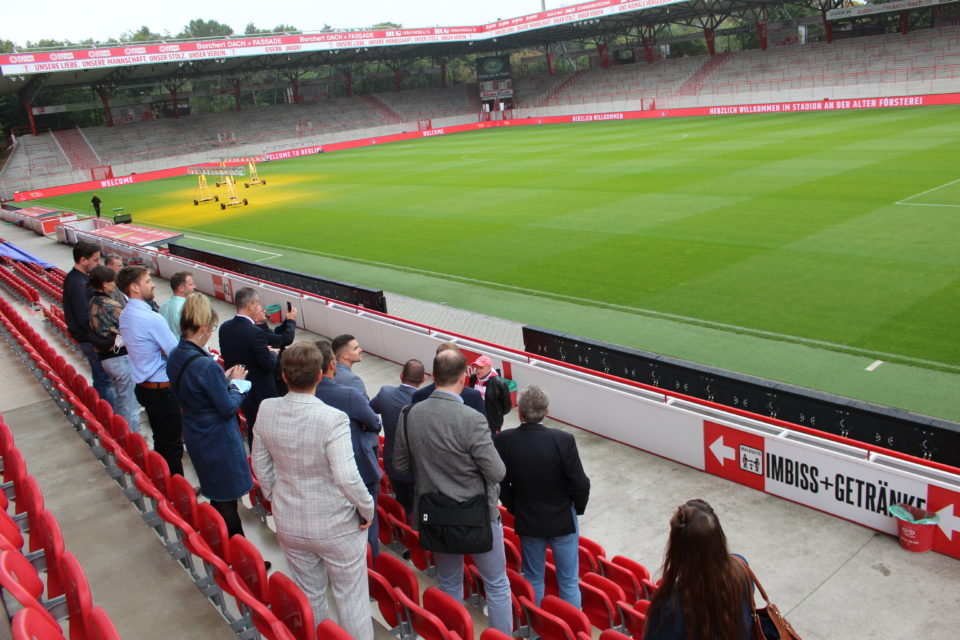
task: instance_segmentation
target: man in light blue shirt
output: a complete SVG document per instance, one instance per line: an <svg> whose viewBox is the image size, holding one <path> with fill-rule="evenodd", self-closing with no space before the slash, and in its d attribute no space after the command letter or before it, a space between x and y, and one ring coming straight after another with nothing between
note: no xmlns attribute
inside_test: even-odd
<svg viewBox="0 0 960 640"><path fill-rule="evenodd" d="M145 409L153 433L154 449L167 461L171 474L183 474L182 458L183 454L182 430L180 410L166 372L167 357L179 342L160 315L152 310L150 303L154 300L156 285L152 280L147 267L139 264L122 268L117 277L118 287L130 298L120 316L119 325L120 333L126 345L137 399Z"/></svg>
<svg viewBox="0 0 960 640"><path fill-rule="evenodd" d="M160 312L174 336L178 337L181 335L180 324L181 312L187 296L195 291L196 287L191 272L183 271L172 275L169 282L174 295L160 306Z"/></svg>

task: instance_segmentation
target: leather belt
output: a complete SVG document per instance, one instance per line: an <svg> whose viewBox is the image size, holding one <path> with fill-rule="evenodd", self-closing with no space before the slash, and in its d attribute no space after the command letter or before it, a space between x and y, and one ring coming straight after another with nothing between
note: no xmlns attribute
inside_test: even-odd
<svg viewBox="0 0 960 640"><path fill-rule="evenodd" d="M154 382L146 381L148 382L137 383L137 386L150 389L162 389L169 388L172 384L169 382Z"/></svg>

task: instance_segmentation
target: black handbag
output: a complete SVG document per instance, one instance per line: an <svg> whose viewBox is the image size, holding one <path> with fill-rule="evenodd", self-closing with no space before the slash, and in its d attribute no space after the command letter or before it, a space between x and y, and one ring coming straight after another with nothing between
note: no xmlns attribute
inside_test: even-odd
<svg viewBox="0 0 960 640"><path fill-rule="evenodd" d="M419 495L418 503L418 520L419 544L424 550L452 554L472 554L489 552L494 547L487 498L487 484L481 473L484 486L483 492L464 501L458 501L437 491ZM409 444L408 405L403 410L402 414L407 451L413 468L414 456ZM417 470L413 469L414 476Z"/></svg>

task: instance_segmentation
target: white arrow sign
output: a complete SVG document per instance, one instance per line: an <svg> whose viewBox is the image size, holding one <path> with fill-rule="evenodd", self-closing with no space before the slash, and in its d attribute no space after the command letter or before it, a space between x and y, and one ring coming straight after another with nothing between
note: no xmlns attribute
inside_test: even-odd
<svg viewBox="0 0 960 640"><path fill-rule="evenodd" d="M725 466L725 460L736 460L736 454L735 449L724 445L722 436L719 436L709 447L710 450L717 459L721 466Z"/></svg>
<svg viewBox="0 0 960 640"><path fill-rule="evenodd" d="M954 516L954 505L950 504L941 509L936 513L940 516L938 525L948 540L952 540L952 532L956 531L960 531L960 517Z"/></svg>

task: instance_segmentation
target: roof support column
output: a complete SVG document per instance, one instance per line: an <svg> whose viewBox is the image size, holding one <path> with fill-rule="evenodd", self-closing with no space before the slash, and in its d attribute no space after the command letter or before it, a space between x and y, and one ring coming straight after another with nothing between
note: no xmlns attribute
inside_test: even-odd
<svg viewBox="0 0 960 640"><path fill-rule="evenodd" d="M704 27L703 30L704 37L708 51L710 57L715 56L715 32L714 28L710 27Z"/></svg>
<svg viewBox="0 0 960 640"><path fill-rule="evenodd" d="M174 114L174 118L177 119L179 118L179 104L178 85L170 83L165 85L165 86L171 95L172 106Z"/></svg>
<svg viewBox="0 0 960 640"><path fill-rule="evenodd" d="M109 102L109 98L106 87L98 84L93 86L94 90L102 100L106 124L109 128L113 126L113 120Z"/></svg>
<svg viewBox="0 0 960 640"><path fill-rule="evenodd" d="M822 10L821 13L822 18L822 22L824 30L825 39L827 43L833 43L833 38L832 23L827 19L826 14L826 10Z"/></svg>
<svg viewBox="0 0 960 640"><path fill-rule="evenodd" d="M31 134L35 136L37 135L37 130L31 102L26 87L24 87L20 92L21 99L28 118Z"/></svg>

